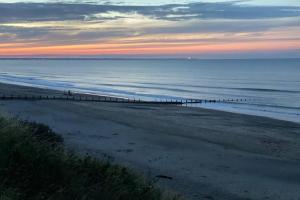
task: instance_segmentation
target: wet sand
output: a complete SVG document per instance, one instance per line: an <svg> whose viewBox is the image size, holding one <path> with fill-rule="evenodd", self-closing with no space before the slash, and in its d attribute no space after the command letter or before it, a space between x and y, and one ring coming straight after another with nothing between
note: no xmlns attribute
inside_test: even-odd
<svg viewBox="0 0 300 200"><path fill-rule="evenodd" d="M45 123L62 135L68 148L79 153L88 153L93 156L101 158L110 158L114 162L123 164L157 182L161 186L184 195L188 199L216 199L220 200L245 199L300 200L300 124L261 117L244 115L205 109L184 107L169 105L150 105L119 103L74 102L45 100L37 101L26 101L16 100L6 101L0 100L0 114L7 116L16 116L23 119ZM61 93L57 91L16 86L12 85L0 84L0 94L28 94L33 95Z"/></svg>

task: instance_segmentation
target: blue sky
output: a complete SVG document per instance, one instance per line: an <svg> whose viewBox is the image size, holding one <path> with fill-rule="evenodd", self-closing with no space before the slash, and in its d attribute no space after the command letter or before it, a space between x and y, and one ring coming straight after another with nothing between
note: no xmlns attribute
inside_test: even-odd
<svg viewBox="0 0 300 200"><path fill-rule="evenodd" d="M71 3L80 3L87 2L91 3L92 2L101 4L106 3L114 4L131 5L153 5L174 4L182 4L199 2L201 1L191 0L142 0L144 1L138 0L108 0L110 1L102 0L88 0L84 1L80 0L31 0L1 0L0 3L8 3L25 2L29 2L42 3L46 2L55 3L59 2L64 3L66 2ZM241 1L241 4L254 5L262 5L281 6L300 6L300 1L298 0L244 0L246 1ZM200 2L208 2L212 3L219 2L230 2L227 0L205 0Z"/></svg>

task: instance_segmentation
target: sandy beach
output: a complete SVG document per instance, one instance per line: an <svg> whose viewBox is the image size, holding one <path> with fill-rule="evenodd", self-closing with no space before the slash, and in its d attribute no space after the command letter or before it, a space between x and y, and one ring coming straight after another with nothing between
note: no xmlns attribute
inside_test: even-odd
<svg viewBox="0 0 300 200"><path fill-rule="evenodd" d="M37 101L13 100L0 100L0 115L45 123L55 131L63 136L66 144L69 149L83 154L87 153L98 158L110 158L113 162L125 165L165 188L184 195L187 199L232 200L236 199L271 200L300 200L300 124L261 117L230 113L212 110L171 105L150 105L123 103L78 102L45 100ZM0 94L35 95L50 94L63 94L58 91L0 84Z"/></svg>

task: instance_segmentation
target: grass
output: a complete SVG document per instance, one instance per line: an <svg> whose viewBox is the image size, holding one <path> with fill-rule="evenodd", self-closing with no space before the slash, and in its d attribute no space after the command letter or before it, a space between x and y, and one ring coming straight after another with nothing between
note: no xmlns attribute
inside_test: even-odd
<svg viewBox="0 0 300 200"><path fill-rule="evenodd" d="M111 164L107 161L100 161L87 156L80 157L66 151L64 147L62 137L56 134L48 127L42 124L21 121L13 119L5 119L0 117L0 200L102 200L153 200L178 199L175 197L165 196L162 191L156 188L150 183L146 182L143 178L129 172L126 168Z"/></svg>

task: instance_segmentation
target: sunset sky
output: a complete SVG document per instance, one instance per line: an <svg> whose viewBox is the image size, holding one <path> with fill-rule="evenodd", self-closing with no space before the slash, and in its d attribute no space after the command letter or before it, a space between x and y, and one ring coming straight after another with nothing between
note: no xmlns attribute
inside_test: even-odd
<svg viewBox="0 0 300 200"><path fill-rule="evenodd" d="M199 1L191 0L113 0L109 1L95 0L82 1L78 0L61 0L51 1L33 0L29 1L7 0L0 0L0 57L181 57L210 58L257 58L272 57L279 58L300 57L300 0L242 0L238 1L212 0Z"/></svg>

